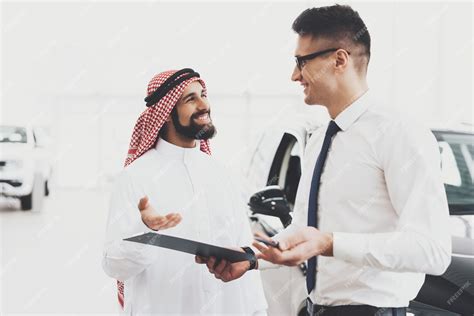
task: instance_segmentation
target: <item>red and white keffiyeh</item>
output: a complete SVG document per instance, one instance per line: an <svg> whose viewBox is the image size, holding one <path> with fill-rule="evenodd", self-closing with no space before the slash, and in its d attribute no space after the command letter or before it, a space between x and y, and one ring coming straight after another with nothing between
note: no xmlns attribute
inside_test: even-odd
<svg viewBox="0 0 474 316"><path fill-rule="evenodd" d="M158 133L165 123L174 107L182 95L185 88L191 83L198 80L206 93L206 86L204 81L198 77L193 77L184 81L169 91L164 97L141 113L136 123L132 134L127 157L124 164L125 168L143 154L153 147L158 137ZM147 95L149 96L157 89L171 76L178 70L170 70L155 75L148 84ZM117 279L118 295L118 300L123 310L124 308L124 283ZM209 140L200 140L200 150L211 155Z"/></svg>
<svg viewBox="0 0 474 316"><path fill-rule="evenodd" d="M199 81L206 92L206 86L203 80L198 77L192 77L172 89L158 102L141 113L135 125L130 142L128 154L125 162L125 166L131 163L152 147L155 143L159 132L174 107L181 96L185 88L192 82ZM164 81L176 72L176 70L171 70L155 75L148 84L147 95L151 95L154 91L164 83ZM203 152L210 154L209 140L201 140L200 147Z"/></svg>

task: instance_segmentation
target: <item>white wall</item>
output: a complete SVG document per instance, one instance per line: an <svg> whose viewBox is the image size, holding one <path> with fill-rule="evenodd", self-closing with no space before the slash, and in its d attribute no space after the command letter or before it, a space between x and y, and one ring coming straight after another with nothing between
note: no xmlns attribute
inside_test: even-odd
<svg viewBox="0 0 474 316"><path fill-rule="evenodd" d="M301 86L290 82L289 77L294 64L293 51L296 38L290 27L294 19L304 8L314 5L313 1L268 3L262 2L221 3L195 1L191 3L161 2L45 2L23 3L1 2L2 46L2 89L1 120L26 120L49 127L55 139L57 183L63 186L95 186L104 182L121 168L135 119L144 108L143 98L148 80L157 72L170 68L193 67L199 71L208 84L214 120L219 134L213 142L214 153L225 162L238 165L235 152L244 148L255 133L268 123L284 117L286 112L304 109ZM473 122L472 79L473 62L472 3L387 2L381 3L352 2L353 6L365 20L372 37L372 57L369 69L369 83L375 94L386 102L386 106L396 108L429 122L454 123L461 121Z"/></svg>

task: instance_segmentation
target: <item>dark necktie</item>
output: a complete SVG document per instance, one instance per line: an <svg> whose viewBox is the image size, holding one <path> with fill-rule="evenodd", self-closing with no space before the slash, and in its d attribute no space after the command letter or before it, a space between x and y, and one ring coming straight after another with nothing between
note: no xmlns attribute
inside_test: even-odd
<svg viewBox="0 0 474 316"><path fill-rule="evenodd" d="M320 180L332 138L340 129L335 121L331 120L328 126L320 153L316 162L312 178L309 197L308 218L308 226L317 227L317 217L318 195ZM315 286L316 264L316 255L308 260L308 264L306 278L306 282L308 294L313 290Z"/></svg>

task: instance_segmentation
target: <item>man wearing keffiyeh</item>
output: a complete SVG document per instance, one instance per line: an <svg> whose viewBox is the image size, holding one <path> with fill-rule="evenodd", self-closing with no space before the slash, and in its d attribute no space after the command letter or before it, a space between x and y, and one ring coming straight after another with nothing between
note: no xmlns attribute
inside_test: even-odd
<svg viewBox="0 0 474 316"><path fill-rule="evenodd" d="M119 301L122 315L203 314L265 315L266 303L258 270L250 271L236 283L221 283L209 274L206 267L194 264L194 257L184 253L122 241L127 237L147 231L167 230L167 235L182 237L227 247L251 244L252 236L246 214L246 205L241 200L231 175L211 157L209 139L215 135L216 131L211 119L205 82L191 69L187 68L179 71L167 71L154 76L148 85L146 101L147 109L141 113L134 128L124 169L119 175L111 197L103 261L104 271L111 277L117 280ZM257 268L251 262L242 262L242 272Z"/></svg>

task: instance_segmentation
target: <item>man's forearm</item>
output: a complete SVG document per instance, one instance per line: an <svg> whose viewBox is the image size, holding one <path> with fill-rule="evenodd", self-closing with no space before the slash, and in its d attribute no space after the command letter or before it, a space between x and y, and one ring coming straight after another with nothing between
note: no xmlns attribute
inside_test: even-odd
<svg viewBox="0 0 474 316"><path fill-rule="evenodd" d="M436 275L442 274L446 269L450 262L451 256L451 242L448 234L444 239L433 239L418 232L408 231L401 232L381 233L367 234L369 233L347 233L337 232L333 233L333 254L335 258L347 261L360 266L369 266L381 269L403 272L419 272Z"/></svg>

